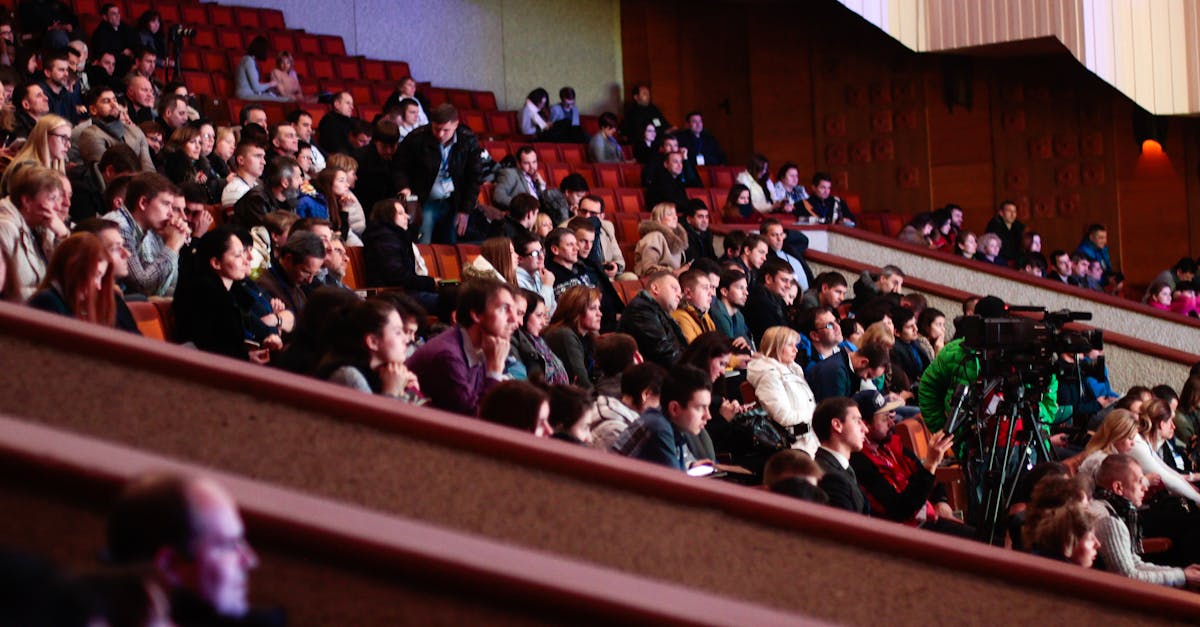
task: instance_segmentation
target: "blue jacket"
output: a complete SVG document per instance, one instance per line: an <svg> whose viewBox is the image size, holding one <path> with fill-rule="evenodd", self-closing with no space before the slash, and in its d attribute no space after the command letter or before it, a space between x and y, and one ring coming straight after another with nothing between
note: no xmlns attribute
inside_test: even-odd
<svg viewBox="0 0 1200 627"><path fill-rule="evenodd" d="M1101 263L1105 271L1112 271L1112 265L1108 246L1101 248L1097 247L1090 239L1085 236L1078 246L1076 252L1086 257L1092 261L1097 261Z"/></svg>
<svg viewBox="0 0 1200 627"><path fill-rule="evenodd" d="M684 436L658 408L649 409L620 436L613 446L613 450L619 454L681 470L686 470L685 451L686 441Z"/></svg>

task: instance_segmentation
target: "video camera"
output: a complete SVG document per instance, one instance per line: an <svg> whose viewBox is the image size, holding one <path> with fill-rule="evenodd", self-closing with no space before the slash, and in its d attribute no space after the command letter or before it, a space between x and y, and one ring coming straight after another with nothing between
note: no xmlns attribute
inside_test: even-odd
<svg viewBox="0 0 1200 627"><path fill-rule="evenodd" d="M1020 317L986 319L976 316L966 316L956 321L956 326L964 340L963 345L981 356L983 374L993 376L1009 373L1020 375L1022 379L1042 378L1055 372L1059 354L1081 354L1103 349L1102 331L1098 329L1083 331L1065 329L1067 323L1092 319L1091 313L1062 310L1050 312L1040 307L1013 307L1007 308L1011 312L1023 312L1041 314L1040 318Z"/></svg>

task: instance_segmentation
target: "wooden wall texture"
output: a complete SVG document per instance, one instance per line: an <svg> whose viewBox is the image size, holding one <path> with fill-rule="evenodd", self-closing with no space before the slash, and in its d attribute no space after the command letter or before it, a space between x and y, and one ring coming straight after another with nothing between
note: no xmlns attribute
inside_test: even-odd
<svg viewBox="0 0 1200 627"><path fill-rule="evenodd" d="M1133 130L1133 103L1083 67L1054 39L967 51L962 55L915 53L832 0L797 3L737 3L712 0L647 2L623 0L621 21L625 86L648 81L656 101L671 122L681 125L684 112L698 108L734 164L741 164L755 151L767 155L774 169L786 161L795 161L806 174L819 169L832 173L836 187L861 193L864 210L912 213L954 202L967 209L967 228L981 231L1002 198L1017 201L1023 221L1043 235L1045 250L1075 247L1089 222L1107 224L1115 263L1125 271L1131 284L1142 285L1184 255L1200 255L1200 146L1196 119L1170 117L1162 156L1143 155ZM947 105L947 93L959 104Z"/></svg>

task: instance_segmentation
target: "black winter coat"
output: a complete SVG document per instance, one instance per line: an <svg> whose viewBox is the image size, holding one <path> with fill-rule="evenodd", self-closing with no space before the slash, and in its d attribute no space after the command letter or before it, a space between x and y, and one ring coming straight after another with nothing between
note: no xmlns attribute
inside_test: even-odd
<svg viewBox="0 0 1200 627"><path fill-rule="evenodd" d="M436 292L437 286L433 278L416 274L415 256L412 238L406 230L393 223L371 221L362 234L366 282L369 287L402 287L408 290Z"/></svg>
<svg viewBox="0 0 1200 627"><path fill-rule="evenodd" d="M409 188L423 204L429 196L437 179L441 164L440 144L432 132L432 125L427 125L414 130L401 142L394 157L398 166L397 184L400 189ZM454 185L454 190L450 197L450 206L458 213L469 213L475 207L482 181L481 148L475 134L461 124L456 131L456 141L449 154L448 171Z"/></svg>
<svg viewBox="0 0 1200 627"><path fill-rule="evenodd" d="M640 291L627 305L620 321L619 330L633 336L637 342L639 350L645 359L669 369L674 366L687 342L678 325L664 309L645 291Z"/></svg>

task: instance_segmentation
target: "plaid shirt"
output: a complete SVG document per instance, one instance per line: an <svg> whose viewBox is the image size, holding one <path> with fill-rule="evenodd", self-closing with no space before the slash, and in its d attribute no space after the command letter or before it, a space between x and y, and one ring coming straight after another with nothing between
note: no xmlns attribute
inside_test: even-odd
<svg viewBox="0 0 1200 627"><path fill-rule="evenodd" d="M172 296L178 279L178 253L167 246L157 233L144 231L125 207L121 207L102 216L117 223L125 246L131 253L129 260L129 274L125 281L125 293L140 293L149 296Z"/></svg>

